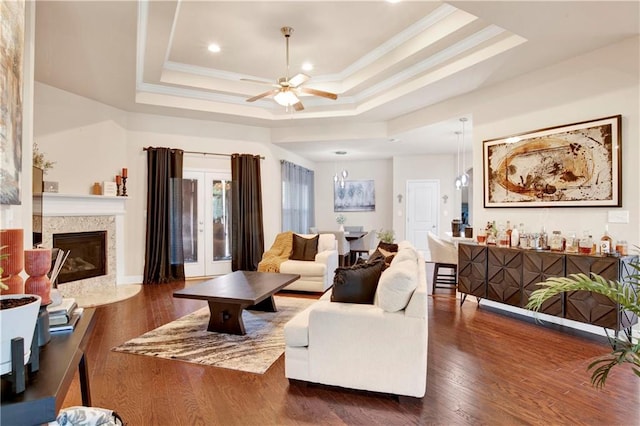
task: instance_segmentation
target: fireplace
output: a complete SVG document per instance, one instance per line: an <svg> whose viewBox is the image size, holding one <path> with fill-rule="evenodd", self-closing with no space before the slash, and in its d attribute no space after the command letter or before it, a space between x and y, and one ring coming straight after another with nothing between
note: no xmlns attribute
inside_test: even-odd
<svg viewBox="0 0 640 426"><path fill-rule="evenodd" d="M107 254L106 245L106 231L96 231L92 232L83 232L63 233L53 234L53 247L70 252L58 276L57 283L64 283L99 276L106 275Z"/></svg>

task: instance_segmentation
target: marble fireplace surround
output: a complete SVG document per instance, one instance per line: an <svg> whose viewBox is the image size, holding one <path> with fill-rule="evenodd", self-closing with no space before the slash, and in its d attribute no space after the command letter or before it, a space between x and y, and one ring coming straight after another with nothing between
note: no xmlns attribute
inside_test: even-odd
<svg viewBox="0 0 640 426"><path fill-rule="evenodd" d="M51 193L44 193L42 205L42 247L52 247L53 241L53 234L75 232L106 231L107 260L106 275L60 284L60 287L78 294L115 287L117 283L123 281L124 263L124 215L126 211L126 197L121 197L86 195L75 195Z"/></svg>

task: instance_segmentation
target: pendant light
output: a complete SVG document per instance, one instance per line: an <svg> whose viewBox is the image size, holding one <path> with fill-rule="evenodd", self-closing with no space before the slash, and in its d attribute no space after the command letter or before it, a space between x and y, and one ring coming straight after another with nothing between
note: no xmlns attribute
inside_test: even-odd
<svg viewBox="0 0 640 426"><path fill-rule="evenodd" d="M345 181L349 175L348 170L344 169L338 174L336 170L336 164L334 161L334 174L333 179L335 184L339 182L340 188L344 189L345 187ZM345 155L348 153L345 151L335 151L336 156L337 155Z"/></svg>
<svg viewBox="0 0 640 426"><path fill-rule="evenodd" d="M455 185L457 190L461 190L462 184L460 173L460 138L461 132L457 131L453 133L455 133L457 137L457 154L456 158L457 168L457 175L455 181Z"/></svg>
<svg viewBox="0 0 640 426"><path fill-rule="evenodd" d="M459 119L462 124L462 174L460 175L460 179L462 187L468 187L470 178L466 171L466 160L465 137L465 124L467 120L466 116Z"/></svg>

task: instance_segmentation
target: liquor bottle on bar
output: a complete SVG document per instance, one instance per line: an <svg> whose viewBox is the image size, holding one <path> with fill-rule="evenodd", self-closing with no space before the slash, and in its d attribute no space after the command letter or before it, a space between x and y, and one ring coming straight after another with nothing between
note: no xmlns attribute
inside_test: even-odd
<svg viewBox="0 0 640 426"><path fill-rule="evenodd" d="M507 221L506 230L507 237L508 241L507 243L507 247L511 247L511 236L513 231L511 227L510 221Z"/></svg>
<svg viewBox="0 0 640 426"><path fill-rule="evenodd" d="M605 229L604 234L601 238L600 240L600 244L599 248L600 250L600 254L604 255L608 255L612 252L613 242L612 238L609 236L608 231L608 225L605 225Z"/></svg>

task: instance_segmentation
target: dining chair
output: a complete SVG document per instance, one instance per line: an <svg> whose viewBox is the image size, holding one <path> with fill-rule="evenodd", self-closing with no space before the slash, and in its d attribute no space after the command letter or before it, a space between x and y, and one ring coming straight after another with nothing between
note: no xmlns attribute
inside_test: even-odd
<svg viewBox="0 0 640 426"><path fill-rule="evenodd" d="M371 248L372 250L373 238L375 235L375 231L369 231L363 236L355 240L350 241L350 248L351 252L354 256L354 262L359 258L368 258Z"/></svg>
<svg viewBox="0 0 640 426"><path fill-rule="evenodd" d="M335 235L337 243L337 247L339 259L339 266L347 266L350 262L350 244L347 240L345 236L345 231L319 231L318 234L325 234L329 233Z"/></svg>
<svg viewBox="0 0 640 426"><path fill-rule="evenodd" d="M431 256L431 262L434 263L434 268L432 288L434 294L437 288L450 289L456 290L457 286L457 251L455 245L441 239L431 232L428 232L428 245Z"/></svg>

